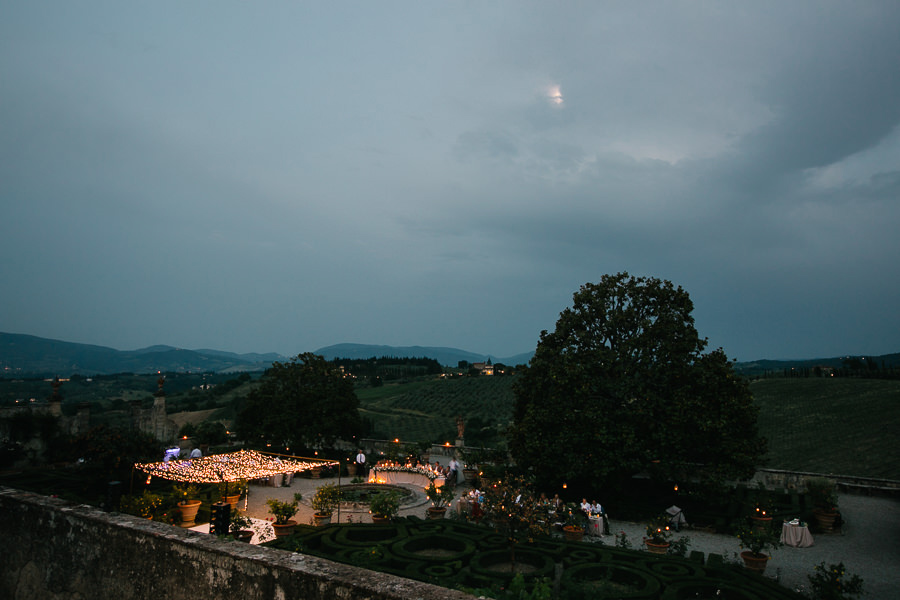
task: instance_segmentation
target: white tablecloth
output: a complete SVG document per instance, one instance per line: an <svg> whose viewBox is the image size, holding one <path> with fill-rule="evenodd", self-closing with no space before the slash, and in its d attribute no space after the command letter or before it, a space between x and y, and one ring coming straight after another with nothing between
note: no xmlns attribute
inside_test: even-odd
<svg viewBox="0 0 900 600"><path fill-rule="evenodd" d="M784 545L802 548L814 546L814 540L807 527L788 523L784 523L780 540Z"/></svg>
<svg viewBox="0 0 900 600"><path fill-rule="evenodd" d="M391 470L383 471L373 468L370 473L369 482L377 483L396 484L406 484L419 486L424 489L429 487L431 480L423 474L404 471L395 471ZM434 480L435 487L441 487L445 481L445 477L439 477Z"/></svg>
<svg viewBox="0 0 900 600"><path fill-rule="evenodd" d="M587 535L591 536L602 537L603 533L603 522L602 517L592 517L588 517L588 525L586 529Z"/></svg>

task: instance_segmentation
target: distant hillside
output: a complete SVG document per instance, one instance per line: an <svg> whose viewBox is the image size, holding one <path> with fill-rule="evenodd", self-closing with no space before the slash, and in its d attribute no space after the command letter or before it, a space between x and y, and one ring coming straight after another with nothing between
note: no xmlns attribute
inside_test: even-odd
<svg viewBox="0 0 900 600"><path fill-rule="evenodd" d="M513 366L520 364L526 364L534 352L521 354L511 357L504 358L486 354L478 354L454 348L440 347L406 346L399 347L395 346L343 343L320 348L314 352L328 360L339 358L362 359L387 356L400 358L411 357L420 357L431 358L438 361L442 365L455 367L460 361L475 362L483 362L489 359L494 363L501 363Z"/></svg>
<svg viewBox="0 0 900 600"><path fill-rule="evenodd" d="M26 335L0 332L0 376L11 377L57 375L67 377L73 374L89 375L127 373L141 374L161 372L252 372L265 370L275 361L289 360L278 353L253 353L241 354L209 349L188 350L165 345L157 345L130 351L122 351L102 346L69 342ZM500 358L487 354L478 354L457 349L414 346L406 347L354 344L340 344L318 349L315 353L323 356L328 360L335 358L363 359L386 356L402 358L413 357L433 358L443 365L455 366L462 360L470 362L490 361L514 366L527 363L533 352L506 358Z"/></svg>
<svg viewBox="0 0 900 600"><path fill-rule="evenodd" d="M19 334L0 333L0 374L7 377L42 375L52 375L68 376L74 374L89 375L122 373L189 372L248 372L264 370L275 360L283 358L276 354L254 354L240 355L232 353L207 350L188 350L165 346L157 346L131 351L121 351L107 347L67 342Z"/></svg>
<svg viewBox="0 0 900 600"><path fill-rule="evenodd" d="M770 360L766 359L747 362L739 362L735 364L735 370L746 375L760 375L766 373L778 374L791 369L797 370L821 368L840 369L852 364L854 369L865 369L874 371L882 369L890 369L900 367L900 352L877 356L869 356L847 355L838 357L794 360Z"/></svg>

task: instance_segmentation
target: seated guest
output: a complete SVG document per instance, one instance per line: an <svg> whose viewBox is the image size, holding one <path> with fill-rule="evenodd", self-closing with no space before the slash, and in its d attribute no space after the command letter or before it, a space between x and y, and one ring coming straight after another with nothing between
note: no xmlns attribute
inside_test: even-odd
<svg viewBox="0 0 900 600"><path fill-rule="evenodd" d="M580 507L583 512L588 515L590 515L592 505L588 502L586 498L583 498Z"/></svg>

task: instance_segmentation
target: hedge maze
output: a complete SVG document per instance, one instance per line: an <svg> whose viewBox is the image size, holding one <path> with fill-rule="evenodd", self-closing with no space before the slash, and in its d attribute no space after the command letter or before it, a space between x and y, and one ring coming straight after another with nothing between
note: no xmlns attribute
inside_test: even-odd
<svg viewBox="0 0 900 600"><path fill-rule="evenodd" d="M546 537L515 546L516 567L530 584L545 577L559 587L559 598L574 600L593 598L634 598L668 600L707 598L747 600L795 600L802 597L766 578L720 560L704 560L702 553L693 552L690 559L657 555L587 542L568 542L560 538ZM505 537L487 527L450 519L427 520L407 516L385 525L353 523L322 527L298 526L294 535L267 543L272 547L308 554L447 587L490 593L509 586L514 573L510 571L510 550Z"/></svg>

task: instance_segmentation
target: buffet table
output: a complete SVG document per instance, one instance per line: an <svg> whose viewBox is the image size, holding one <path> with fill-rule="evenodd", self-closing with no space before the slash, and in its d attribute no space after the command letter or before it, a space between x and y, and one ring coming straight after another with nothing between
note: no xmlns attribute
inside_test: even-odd
<svg viewBox="0 0 900 600"><path fill-rule="evenodd" d="M814 540L807 526L797 523L783 522L782 532L780 540L784 545L801 548L810 547L814 545Z"/></svg>

